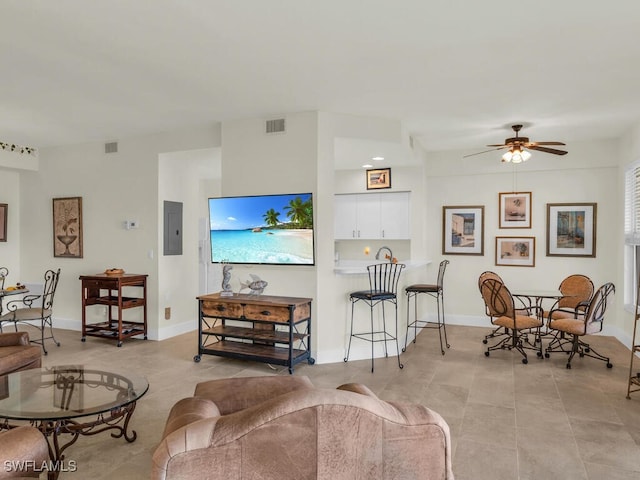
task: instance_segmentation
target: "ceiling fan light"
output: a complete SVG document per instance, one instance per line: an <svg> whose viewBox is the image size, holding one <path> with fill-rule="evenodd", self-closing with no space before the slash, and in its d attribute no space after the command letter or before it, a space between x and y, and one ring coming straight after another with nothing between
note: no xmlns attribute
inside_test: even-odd
<svg viewBox="0 0 640 480"><path fill-rule="evenodd" d="M531 153L526 150L523 150L521 154L522 158L522 161L526 161L531 158Z"/></svg>
<svg viewBox="0 0 640 480"><path fill-rule="evenodd" d="M512 153L511 151L507 151L502 157L502 162L510 162L512 158Z"/></svg>

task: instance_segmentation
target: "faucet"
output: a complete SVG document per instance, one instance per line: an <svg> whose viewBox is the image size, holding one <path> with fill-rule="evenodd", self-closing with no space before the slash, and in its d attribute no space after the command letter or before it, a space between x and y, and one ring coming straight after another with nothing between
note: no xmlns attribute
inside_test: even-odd
<svg viewBox="0 0 640 480"><path fill-rule="evenodd" d="M375 259L378 260L380 256L380 252L383 250L387 250L389 253L389 262L392 263L393 259L393 255L391 250L390 248L386 246L381 246L383 247L380 247L375 256Z"/></svg>

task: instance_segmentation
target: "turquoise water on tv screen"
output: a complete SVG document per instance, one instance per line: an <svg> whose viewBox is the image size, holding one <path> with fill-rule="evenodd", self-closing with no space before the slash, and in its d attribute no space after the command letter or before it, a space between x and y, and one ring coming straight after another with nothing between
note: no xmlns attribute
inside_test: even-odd
<svg viewBox="0 0 640 480"><path fill-rule="evenodd" d="M279 229L255 231L249 230L211 230L212 262L251 263L286 264L313 264L313 231L309 229L295 229L289 230Z"/></svg>

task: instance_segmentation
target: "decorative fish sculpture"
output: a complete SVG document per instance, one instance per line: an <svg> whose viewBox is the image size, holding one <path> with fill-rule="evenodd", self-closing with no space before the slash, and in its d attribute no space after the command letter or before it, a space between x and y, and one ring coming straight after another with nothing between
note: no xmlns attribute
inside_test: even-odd
<svg viewBox="0 0 640 480"><path fill-rule="evenodd" d="M250 289L250 295L261 295L268 284L268 282L262 280L256 275L250 273L251 280L246 282L241 282L241 290L246 289Z"/></svg>

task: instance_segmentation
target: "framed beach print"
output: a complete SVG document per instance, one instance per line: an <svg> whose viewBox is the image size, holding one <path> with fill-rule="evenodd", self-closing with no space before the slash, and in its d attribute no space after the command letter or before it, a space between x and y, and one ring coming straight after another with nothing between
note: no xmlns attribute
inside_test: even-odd
<svg viewBox="0 0 640 480"><path fill-rule="evenodd" d="M82 197L71 197L67 198L53 198L53 235L54 257L79 258L83 258L82 219Z"/></svg>
<svg viewBox="0 0 640 480"><path fill-rule="evenodd" d="M484 206L443 206L443 242L442 253L445 254L484 255Z"/></svg>
<svg viewBox="0 0 640 480"><path fill-rule="evenodd" d="M535 267L535 237L496 237L496 259L495 264L498 266L514 266Z"/></svg>
<svg viewBox="0 0 640 480"><path fill-rule="evenodd" d="M508 228L531 228L531 200L532 196L531 192L515 192L513 193L499 193L499 228L503 229Z"/></svg>
<svg viewBox="0 0 640 480"><path fill-rule="evenodd" d="M596 233L597 203L574 203L572 204L547 204L547 256L596 257Z"/></svg>
<svg viewBox="0 0 640 480"><path fill-rule="evenodd" d="M8 204L0 204L0 242L7 242L7 226L8 208Z"/></svg>
<svg viewBox="0 0 640 480"><path fill-rule="evenodd" d="M384 189L391 188L391 168L385 168L383 169L372 169L366 171L366 176L367 190L376 189Z"/></svg>

